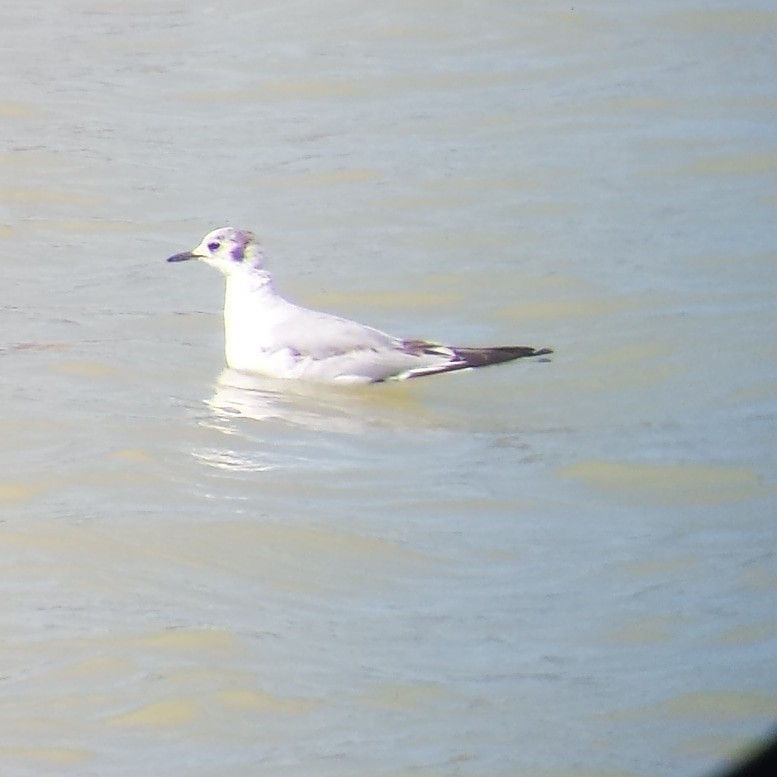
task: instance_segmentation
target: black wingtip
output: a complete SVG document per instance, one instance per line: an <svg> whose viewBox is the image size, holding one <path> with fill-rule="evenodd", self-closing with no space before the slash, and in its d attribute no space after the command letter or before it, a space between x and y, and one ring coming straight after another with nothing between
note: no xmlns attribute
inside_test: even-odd
<svg viewBox="0 0 777 777"><path fill-rule="evenodd" d="M523 358L547 356L554 352L549 348L536 348L528 346L496 346L496 347L456 349L456 353L465 361L468 366L473 368L492 365Z"/></svg>

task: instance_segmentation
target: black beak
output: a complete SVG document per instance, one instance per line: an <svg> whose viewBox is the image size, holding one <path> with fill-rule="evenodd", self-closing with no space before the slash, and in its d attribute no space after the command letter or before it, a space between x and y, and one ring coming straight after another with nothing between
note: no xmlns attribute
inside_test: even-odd
<svg viewBox="0 0 777 777"><path fill-rule="evenodd" d="M190 251L185 252L179 253L169 257L167 260L169 262L179 262L198 258L196 257L198 256Z"/></svg>

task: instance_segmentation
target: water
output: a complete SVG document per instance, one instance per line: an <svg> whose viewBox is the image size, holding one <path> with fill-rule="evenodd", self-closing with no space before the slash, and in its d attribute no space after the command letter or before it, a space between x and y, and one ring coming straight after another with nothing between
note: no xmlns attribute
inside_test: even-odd
<svg viewBox="0 0 777 777"><path fill-rule="evenodd" d="M472 775L703 774L767 731L777 716L775 511L777 102L774 10L766 3L485 3L188 3L40 2L6 4L1 45L0 263L4 289L0 306L0 540L2 544L0 763L8 775ZM425 381L349 390L251 381L222 369L221 278L202 265L168 266L163 260L225 222L261 232L280 288L287 296L403 334L470 344L523 343L557 349L552 363L525 363Z"/></svg>

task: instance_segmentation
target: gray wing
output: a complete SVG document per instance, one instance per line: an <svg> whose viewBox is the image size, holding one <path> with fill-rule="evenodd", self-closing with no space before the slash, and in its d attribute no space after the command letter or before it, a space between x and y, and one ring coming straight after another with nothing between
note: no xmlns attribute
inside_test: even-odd
<svg viewBox="0 0 777 777"><path fill-rule="evenodd" d="M297 352L301 355L316 360L360 350L370 350L391 349L401 344L402 340L384 332L348 319L290 304L287 315L273 325L272 340L280 347L285 347Z"/></svg>
<svg viewBox="0 0 777 777"><path fill-rule="evenodd" d="M272 337L275 347L290 350L305 367L305 377L327 380L352 378L372 382L411 376L404 373L421 369L421 374L455 368L451 365L457 358L454 350L440 345L418 340L405 340L351 320L290 304L288 314L273 325Z"/></svg>
<svg viewBox="0 0 777 777"><path fill-rule="evenodd" d="M392 379L403 379L491 365L526 357L541 356L552 353L549 349L537 349L527 346L499 346L480 348L457 348L423 340L401 339L357 322L328 314L290 305L289 314L276 324L273 339L278 347L286 349L295 355L300 369L300 377L326 381L378 382Z"/></svg>

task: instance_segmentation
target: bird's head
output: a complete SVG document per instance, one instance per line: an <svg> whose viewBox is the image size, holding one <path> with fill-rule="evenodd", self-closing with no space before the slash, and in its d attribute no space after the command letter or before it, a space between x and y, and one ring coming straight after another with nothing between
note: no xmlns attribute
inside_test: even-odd
<svg viewBox="0 0 777 777"><path fill-rule="evenodd" d="M254 234L249 231L241 230L230 227L222 227L207 234L194 249L173 255L168 258L167 262L178 262L193 259L197 259L219 270L226 276L248 269L263 270L264 255Z"/></svg>

